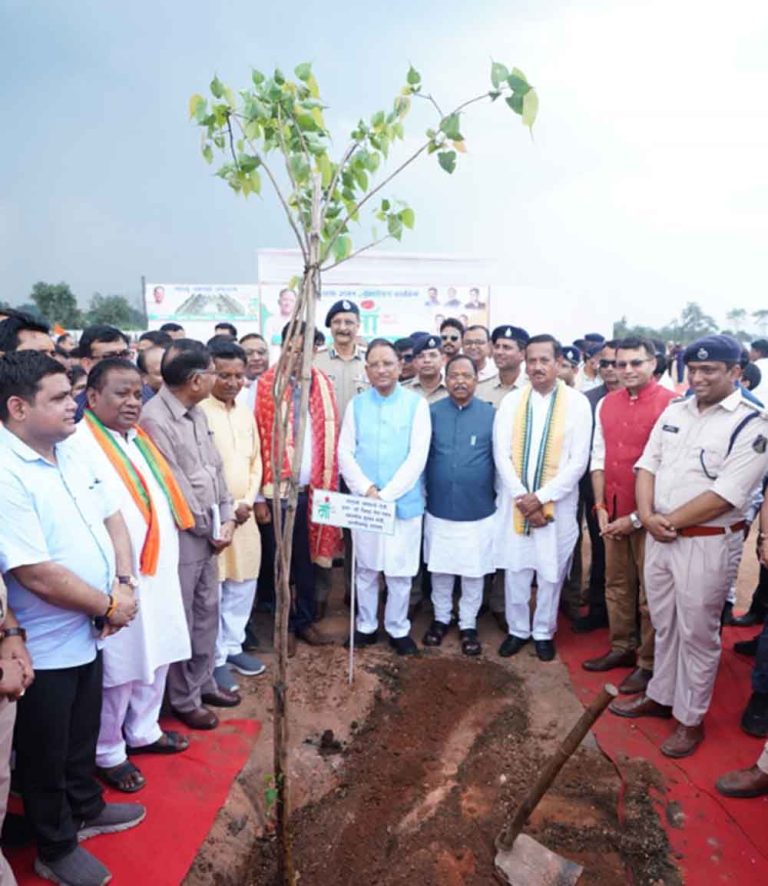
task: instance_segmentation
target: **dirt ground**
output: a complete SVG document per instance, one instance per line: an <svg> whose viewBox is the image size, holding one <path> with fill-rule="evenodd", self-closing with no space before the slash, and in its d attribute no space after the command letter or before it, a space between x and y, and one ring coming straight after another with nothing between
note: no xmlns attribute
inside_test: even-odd
<svg viewBox="0 0 768 886"><path fill-rule="evenodd" d="M513 659L500 659L495 653L503 637L488 614L478 622L484 655L474 661L461 655L456 631L451 632L439 650L428 650L418 659L399 660L384 644L357 653L354 685L347 682L348 653L340 645L315 649L302 644L290 664L291 774L295 859L301 883L310 886L419 883L428 886L456 886L493 883L494 837L544 760L582 712L561 661L541 664L530 646ZM664 792L650 764L622 760L620 775L589 735L532 817L525 831L552 849L585 866L580 884L676 884L680 882L656 810ZM271 622L266 615L259 626L260 654L269 667L264 677L240 678L243 704L223 713L224 717L260 719L264 729L185 881L188 886L272 886L275 859L269 802L272 762ZM349 624L336 574L329 615L319 626L341 644ZM737 609L746 608L758 575L749 541L739 578ZM420 640L430 616L422 612L412 634Z"/></svg>

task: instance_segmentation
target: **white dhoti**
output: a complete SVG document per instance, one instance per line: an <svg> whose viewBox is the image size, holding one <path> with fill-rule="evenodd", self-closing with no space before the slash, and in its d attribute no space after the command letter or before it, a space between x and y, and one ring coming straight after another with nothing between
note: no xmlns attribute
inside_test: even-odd
<svg viewBox="0 0 768 886"><path fill-rule="evenodd" d="M101 720L96 753L96 763L99 767L110 768L118 765L127 759L126 745L136 747L148 745L160 739L162 732L158 724L169 665L163 665L157 669L153 681L149 683L136 681L103 688Z"/></svg>
<svg viewBox="0 0 768 886"><path fill-rule="evenodd" d="M461 576L461 595L459 605L459 630L474 629L483 594L484 576L494 570L493 557L495 514L477 521L453 521L439 518L427 513L424 522L424 559L431 574L432 586L432 601L436 620L446 624L450 623L451 617L454 576Z"/></svg>
<svg viewBox="0 0 768 886"><path fill-rule="evenodd" d="M245 629L250 616L256 592L257 579L241 581L227 579L220 584L220 618L216 649L215 667L224 665L228 657L240 654L245 636Z"/></svg>

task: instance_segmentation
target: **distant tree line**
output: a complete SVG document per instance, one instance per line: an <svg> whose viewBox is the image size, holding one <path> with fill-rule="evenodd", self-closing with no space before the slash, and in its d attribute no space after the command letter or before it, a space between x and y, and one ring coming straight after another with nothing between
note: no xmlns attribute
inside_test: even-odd
<svg viewBox="0 0 768 886"><path fill-rule="evenodd" d="M38 281L33 287L28 300L16 308L42 317L52 324L58 324L67 329L81 329L90 324L109 324L125 330L137 330L146 328L146 318L144 312L125 296L120 294L105 295L94 293L85 312L80 309L77 298L67 283L52 284Z"/></svg>
<svg viewBox="0 0 768 886"><path fill-rule="evenodd" d="M746 343L758 337L765 338L768 334L768 310L757 310L750 313L745 308L733 308L726 313L727 326L721 329L712 316L705 312L697 302L687 302L679 317L660 327L654 327L630 323L625 316L614 323L613 332L614 337L642 336L664 341L687 344L702 336L718 332L729 334Z"/></svg>

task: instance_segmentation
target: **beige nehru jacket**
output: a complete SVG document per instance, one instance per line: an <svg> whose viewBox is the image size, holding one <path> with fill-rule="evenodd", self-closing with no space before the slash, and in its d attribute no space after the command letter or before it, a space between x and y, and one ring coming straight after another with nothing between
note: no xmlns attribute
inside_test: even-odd
<svg viewBox="0 0 768 886"><path fill-rule="evenodd" d="M634 467L655 474L655 510L661 513L670 513L704 492L713 492L731 504L731 510L707 523L713 526L726 526L743 519L753 492L768 469L768 416L742 397L740 391L736 390L721 402L700 412L693 397L672 400L654 426L642 456Z"/></svg>
<svg viewBox="0 0 768 886"><path fill-rule="evenodd" d="M353 397L367 388L369 384L365 368L365 360L364 351L357 347L353 358L346 360L340 357L332 345L327 350L317 353L314 359L314 366L325 374L333 385L337 401L339 420L343 419L348 404Z"/></svg>

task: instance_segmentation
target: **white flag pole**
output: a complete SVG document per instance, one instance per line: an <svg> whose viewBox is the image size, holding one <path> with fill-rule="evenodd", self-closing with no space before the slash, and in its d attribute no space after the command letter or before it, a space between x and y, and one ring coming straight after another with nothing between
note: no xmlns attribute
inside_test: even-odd
<svg viewBox="0 0 768 886"><path fill-rule="evenodd" d="M351 686L354 679L354 642L355 620L356 584L356 557L354 535L354 531L350 530L351 541L350 548L351 563L350 568L350 615L349 638L349 666L348 681Z"/></svg>

